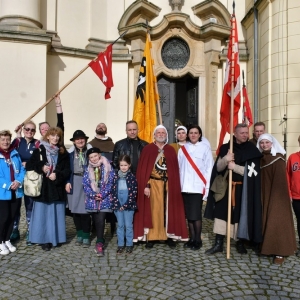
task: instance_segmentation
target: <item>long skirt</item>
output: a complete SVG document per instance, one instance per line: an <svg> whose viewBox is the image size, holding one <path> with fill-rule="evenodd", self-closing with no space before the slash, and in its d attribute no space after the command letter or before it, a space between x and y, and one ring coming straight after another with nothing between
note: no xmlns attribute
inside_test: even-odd
<svg viewBox="0 0 300 300"><path fill-rule="evenodd" d="M53 246L57 246L58 243L66 243L66 235L65 212L65 201L56 201L52 203L34 202L30 225L29 236L29 240L33 243L43 244L48 243L52 243Z"/></svg>
<svg viewBox="0 0 300 300"><path fill-rule="evenodd" d="M85 207L85 198L86 196L83 189L82 180L82 176L80 176L74 175L73 184L73 194L68 194L68 204L69 208L72 213L82 214L86 214L87 213Z"/></svg>

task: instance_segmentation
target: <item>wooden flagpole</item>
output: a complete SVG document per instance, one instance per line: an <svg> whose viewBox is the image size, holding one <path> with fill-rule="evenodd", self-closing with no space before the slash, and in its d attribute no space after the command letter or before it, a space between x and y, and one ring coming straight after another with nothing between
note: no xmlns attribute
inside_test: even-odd
<svg viewBox="0 0 300 300"><path fill-rule="evenodd" d="M157 104L158 111L159 117L159 118L160 125L163 125L162 118L161 108L160 103L160 97ZM150 30L148 26L148 20L146 20L147 29L147 33L150 43L151 41ZM155 83L155 92L159 95L157 83L157 80ZM151 54L151 58L153 58L153 53L152 46L151 44L150 50ZM151 62L152 70L152 71L154 75L154 71L152 63Z"/></svg>
<svg viewBox="0 0 300 300"><path fill-rule="evenodd" d="M58 95L68 86L77 78L87 69L88 69L89 65L87 65L78 73L71 79L62 87L52 96L39 108L33 113L23 122L19 125L15 131L17 132L24 124L25 123L30 120L36 115L46 106ZM127 30L118 37L112 44L116 43L117 41L125 35L128 30ZM92 60L96 61L96 58L97 60L99 54Z"/></svg>
<svg viewBox="0 0 300 300"><path fill-rule="evenodd" d="M230 116L230 153L233 153L233 129L234 109L234 83L235 67L234 62L235 64L234 56L235 52L233 51L232 50L231 63L231 70L230 74L231 78L231 95ZM227 227L227 259L230 259L230 248L231 228L231 215L232 203L231 199L232 195L232 170L229 170L228 189L228 206ZM231 47L233 47L235 40L236 30L235 26L235 22L232 22L231 39ZM233 0L233 18L235 18L235 3Z"/></svg>

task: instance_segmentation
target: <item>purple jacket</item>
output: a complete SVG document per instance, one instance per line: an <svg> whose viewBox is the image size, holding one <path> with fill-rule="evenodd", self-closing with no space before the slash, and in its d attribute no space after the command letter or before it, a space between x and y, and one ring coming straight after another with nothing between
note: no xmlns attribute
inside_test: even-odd
<svg viewBox="0 0 300 300"><path fill-rule="evenodd" d="M85 204L85 208L87 212L98 212L101 210L107 209L111 209L111 191L113 180L114 174L114 170L112 169L109 174L107 183L104 182L104 167L102 164L100 168L101 170L100 193L102 200L103 201L99 201L95 200L96 192L93 191L91 187L91 182L89 178L89 174L88 169L86 166L84 173L83 180L83 188L86 195Z"/></svg>

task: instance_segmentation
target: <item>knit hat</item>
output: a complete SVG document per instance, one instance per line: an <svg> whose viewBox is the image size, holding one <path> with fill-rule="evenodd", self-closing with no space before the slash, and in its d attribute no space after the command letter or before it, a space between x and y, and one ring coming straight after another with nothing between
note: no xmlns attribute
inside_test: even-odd
<svg viewBox="0 0 300 300"><path fill-rule="evenodd" d="M95 153L99 153L100 154L101 153L100 149L96 147L93 147L89 149L88 150L86 154L86 157L89 157L90 154Z"/></svg>
<svg viewBox="0 0 300 300"><path fill-rule="evenodd" d="M85 138L87 140L89 137L85 135L85 133L81 130L77 130L73 133L73 137L69 140L73 142L75 140L79 138Z"/></svg>

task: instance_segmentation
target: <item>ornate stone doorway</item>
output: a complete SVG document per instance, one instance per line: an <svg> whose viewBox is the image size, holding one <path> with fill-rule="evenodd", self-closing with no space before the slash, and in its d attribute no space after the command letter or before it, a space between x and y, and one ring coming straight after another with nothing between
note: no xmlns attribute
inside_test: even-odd
<svg viewBox="0 0 300 300"><path fill-rule="evenodd" d="M175 79L171 79L163 75L158 78L158 89L160 96L160 101L161 109L162 113L163 123L166 127L169 133L169 142L175 142L175 130L177 126L181 125L188 126L191 124L198 124L198 80L188 75L181 78Z"/></svg>

